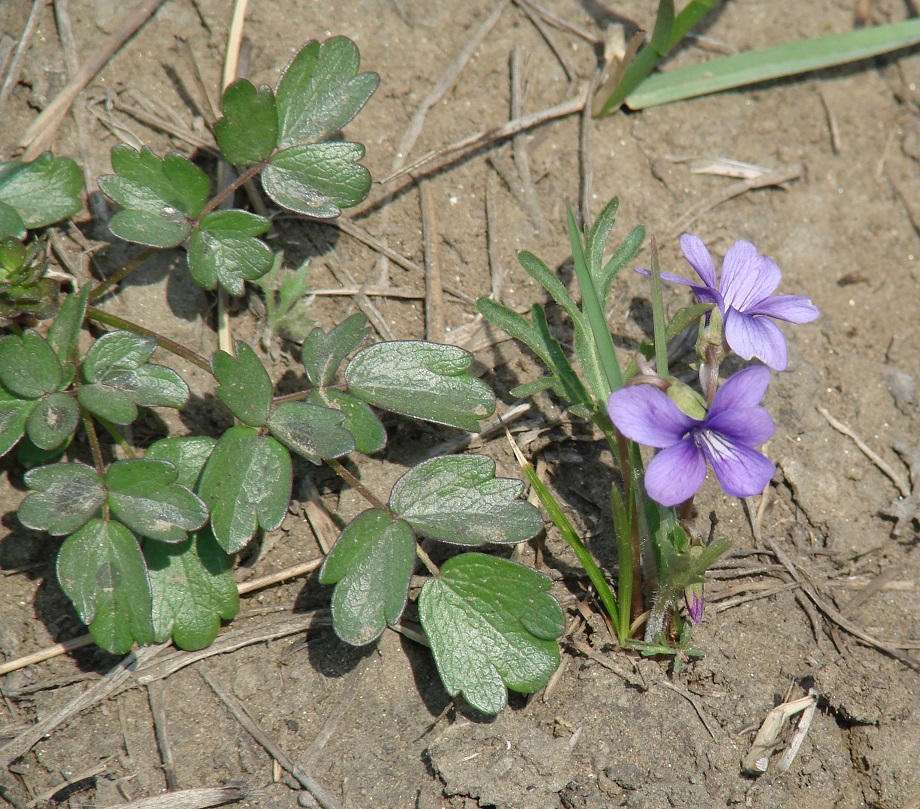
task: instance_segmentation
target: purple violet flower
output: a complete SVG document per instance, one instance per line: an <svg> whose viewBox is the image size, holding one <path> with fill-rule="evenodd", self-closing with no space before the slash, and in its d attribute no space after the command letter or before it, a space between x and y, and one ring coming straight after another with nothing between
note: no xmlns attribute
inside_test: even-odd
<svg viewBox="0 0 920 809"><path fill-rule="evenodd" d="M617 429L628 438L660 450L646 467L645 488L651 498L666 506L675 506L691 498L705 480L707 461L711 464L724 491L729 495L743 497L761 493L775 472L774 463L753 448L772 437L776 426L766 409L759 406L769 384L770 370L763 366L752 366L732 375L718 390L705 418L700 420L687 415L661 390L646 384L627 386L616 391L609 397L608 412Z"/></svg>
<svg viewBox="0 0 920 809"><path fill-rule="evenodd" d="M781 280L781 271L773 260L760 254L752 243L738 240L726 252L718 284L712 257L699 236L684 233L679 240L685 257L703 281L701 285L672 273L662 272L661 277L666 280L689 286L695 294L698 302L711 302L717 305L723 317L725 339L730 348L746 361L756 357L775 370L784 371L788 361L785 339L773 319L799 324L814 321L821 314L808 297L793 295L773 295Z"/></svg>

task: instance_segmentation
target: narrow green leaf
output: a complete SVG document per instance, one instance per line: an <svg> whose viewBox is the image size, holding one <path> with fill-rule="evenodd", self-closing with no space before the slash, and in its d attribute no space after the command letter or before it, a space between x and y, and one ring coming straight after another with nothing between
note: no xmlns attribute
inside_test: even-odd
<svg viewBox="0 0 920 809"><path fill-rule="evenodd" d="M0 458L10 451L23 437L31 410L38 404L37 400L24 400L14 396L0 386Z"/></svg>
<svg viewBox="0 0 920 809"><path fill-rule="evenodd" d="M143 543L143 551L147 563L152 594L152 616L155 641L162 642L172 639L177 647L190 651L208 647L218 635L221 619L229 620L235 617L239 609L239 593L231 577L232 559L219 545L208 528L197 532L183 543L171 544L148 540Z"/></svg>
<svg viewBox="0 0 920 809"><path fill-rule="evenodd" d="M236 426L225 432L206 463L199 485L199 494L211 511L211 526L220 545L229 553L237 552L251 540L258 526L266 530L273 530L281 524L289 504L292 484L292 464L288 451L276 439L260 436L254 428Z"/></svg>
<svg viewBox="0 0 920 809"><path fill-rule="evenodd" d="M305 215L325 219L337 217L343 208L353 207L366 198L371 186L371 176L368 170L357 162L364 157L365 149L361 144L335 141L303 145L285 149L274 156L261 175L264 191L279 205Z"/></svg>
<svg viewBox="0 0 920 809"><path fill-rule="evenodd" d="M181 542L187 538L187 532L201 528L208 520L207 506L189 489L177 483L178 469L170 462L164 460L133 459L114 462L108 469L105 480L108 491L108 503L114 515L134 532L145 537L166 542Z"/></svg>
<svg viewBox="0 0 920 809"><path fill-rule="evenodd" d="M644 226L637 225L620 245L615 253L603 268L601 272L601 277L598 283L598 288L601 299L605 304L608 300L613 282L625 266L637 256L645 240L646 232Z"/></svg>
<svg viewBox="0 0 920 809"><path fill-rule="evenodd" d="M347 525L325 560L320 572L320 583L336 585L332 600L333 625L336 633L346 643L358 646L369 643L379 637L386 627L399 621L406 603L409 584L415 561L415 540L412 531L406 522L395 518L384 509L377 508L365 511Z"/></svg>
<svg viewBox="0 0 920 809"><path fill-rule="evenodd" d="M70 438L76 430L79 418L79 408L75 398L66 393L58 392L42 398L32 410L29 415L26 427L29 438L40 450L51 450L58 448Z"/></svg>
<svg viewBox="0 0 920 809"><path fill-rule="evenodd" d="M488 543L517 543L531 538L543 529L543 522L538 510L522 498L524 487L522 481L495 477L495 463L489 457L477 455L462 455L435 458L413 467L398 480L392 489L389 504L392 511L410 524L415 531L450 543L472 545Z"/></svg>
<svg viewBox="0 0 920 809"><path fill-rule="evenodd" d="M273 411L267 423L268 428L275 437L290 449L300 454L315 464L320 464L322 460L339 457L352 451L355 447L354 436L342 426L345 414L335 409L296 401L282 403Z"/></svg>
<svg viewBox="0 0 920 809"><path fill-rule="evenodd" d="M32 329L27 329L21 336L9 335L0 339L0 381L7 390L23 399L37 399L44 394L57 391L62 379L62 368L55 352L45 339Z"/></svg>
<svg viewBox="0 0 920 809"><path fill-rule="evenodd" d="M302 361L307 375L312 384L319 386L325 386L330 384L345 358L360 345L370 332L364 314L356 313L340 323L327 334L319 327L313 329L304 341L302 349Z"/></svg>
<svg viewBox="0 0 920 809"><path fill-rule="evenodd" d="M260 427L266 424L271 411L273 389L271 380L260 359L249 345L241 341L235 341L236 358L223 351L216 351L211 360L212 369L220 386L217 391L217 396L228 407L235 417L249 426Z"/></svg>
<svg viewBox="0 0 920 809"><path fill-rule="evenodd" d="M383 449L387 440L386 431L374 412L367 404L350 395L334 389L313 390L308 398L309 403L320 406L334 408L341 411L344 415L342 426L354 437L354 449L366 455L371 455Z"/></svg>
<svg viewBox="0 0 920 809"><path fill-rule="evenodd" d="M346 369L345 378L351 394L379 408L409 416L472 431L478 429L478 422L495 411L495 397L486 384L467 373L472 363L472 355L457 347L424 342L395 341L378 343L364 349L353 358Z"/></svg>
<svg viewBox="0 0 920 809"><path fill-rule="evenodd" d="M669 51L674 23L675 12L673 0L660 0L658 7L655 23L649 45L663 57Z"/></svg>
<svg viewBox="0 0 920 809"><path fill-rule="evenodd" d="M224 92L222 102L223 117L214 124L214 132L217 143L226 160L233 165L246 165L260 162L270 156L278 142L278 120L274 96L270 87L264 86L257 89L249 80L241 79L227 86Z"/></svg>
<svg viewBox="0 0 920 809"><path fill-rule="evenodd" d="M420 620L427 636L445 689L453 697L461 694L471 706L487 714L499 713L507 705L507 689L529 694L544 686L559 664L560 656L556 640L564 631L564 616L558 604L549 594L551 583L548 578L530 569L506 560L477 553L466 553L451 559L442 566L440 578L429 580L423 588L418 601Z"/></svg>
<svg viewBox="0 0 920 809"><path fill-rule="evenodd" d="M73 602L81 619L87 624L96 644L114 654L125 654L136 642L143 645L152 643L154 638L151 614L151 595L146 566L136 539L127 528L114 521L93 520L68 538L61 547L57 562L57 578L63 590Z"/></svg>
<svg viewBox="0 0 920 809"><path fill-rule="evenodd" d="M92 285L86 284L79 292L68 295L65 299L49 331L48 341L61 363L65 364L72 360L77 346L78 337L81 330L89 296L92 290Z"/></svg>
<svg viewBox="0 0 920 809"><path fill-rule="evenodd" d="M45 152L34 161L27 163L16 161L0 164L0 202L14 209L26 227L33 229L46 226L74 215L82 209L80 195L83 189L83 176L79 167L71 158L56 157L50 152Z"/></svg>
<svg viewBox="0 0 920 809"><path fill-rule="evenodd" d="M90 467L79 463L63 463L35 468L26 473L24 481L32 491L22 502L18 511L18 518L23 525L34 530L45 531L53 535L64 535L73 533L86 524L99 510L105 502L106 494L101 476Z"/></svg>
<svg viewBox="0 0 920 809"><path fill-rule="evenodd" d="M552 377L543 377L521 385L516 386L509 391L511 396L521 399L528 398L544 390L551 389L557 384L557 380Z"/></svg>
<svg viewBox="0 0 920 809"><path fill-rule="evenodd" d="M588 231L585 241L585 256L589 266L592 270L603 267L603 254L610 234L614 226L616 214L619 206L619 197L613 197L605 205ZM603 290L603 278L595 278L595 284L599 290ZM606 301L606 295L602 298Z"/></svg>
<svg viewBox="0 0 920 809"><path fill-rule="evenodd" d="M517 253L518 261L528 274L542 286L552 296L555 301L569 316L575 324L584 319L581 311L558 276L549 269L543 261L528 251L522 250Z"/></svg>
<svg viewBox="0 0 920 809"><path fill-rule="evenodd" d="M146 460L155 460L168 461L174 465L178 472L177 482L191 490L196 490L204 466L217 443L215 439L203 436L178 436L161 439L150 446L145 455Z"/></svg>
<svg viewBox="0 0 920 809"><path fill-rule="evenodd" d="M920 44L920 19L912 19L904 22L872 27L775 46L719 58L684 68L650 76L626 97L626 105L636 110L779 78L847 64Z"/></svg>
<svg viewBox="0 0 920 809"><path fill-rule="evenodd" d="M379 85L378 74L367 72L358 75L360 60L358 48L352 41L344 37L334 37L322 43L310 41L298 52L286 68L277 87L276 96L280 133L280 144L282 148L327 139L355 117Z"/></svg>

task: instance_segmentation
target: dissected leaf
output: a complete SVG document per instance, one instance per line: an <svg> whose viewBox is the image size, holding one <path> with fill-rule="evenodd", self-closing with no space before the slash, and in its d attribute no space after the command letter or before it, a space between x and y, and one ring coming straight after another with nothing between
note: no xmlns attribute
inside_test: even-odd
<svg viewBox="0 0 920 809"><path fill-rule="evenodd" d="M25 483L32 491L22 502L18 511L18 517L21 523L30 529L45 531L53 535L64 535L73 533L83 526L99 511L106 499L106 493L101 476L89 466L77 463L64 463L34 468L24 476Z"/></svg>
<svg viewBox="0 0 920 809"><path fill-rule="evenodd" d="M273 387L271 379L257 355L249 345L241 341L235 341L236 358L222 350L214 353L211 363L213 372L220 386L217 390L217 397L226 404L235 417L247 425L257 427L265 425L271 412Z"/></svg>
<svg viewBox="0 0 920 809"><path fill-rule="evenodd" d="M212 529L220 545L229 553L237 552L253 538L258 525L265 530L273 530L280 525L285 515L290 498L292 482L292 465L289 453L278 441L270 437L261 437L254 428L237 426L225 431L203 469L199 487L199 494L210 510Z"/></svg>
<svg viewBox="0 0 920 809"><path fill-rule="evenodd" d="M477 455L461 455L435 458L413 467L395 483L388 503L394 513L408 522L416 532L444 541L458 544L477 545L485 543L517 543L533 537L543 528L542 516L534 506L522 499L524 484L518 480L495 477L495 463L489 457Z"/></svg>
<svg viewBox="0 0 920 809"><path fill-rule="evenodd" d="M225 159L233 165L245 165L259 162L270 156L278 143L279 126L274 95L270 87L264 86L257 89L249 80L241 79L227 86L224 92L222 102L223 117L214 124L215 139Z"/></svg>
<svg viewBox="0 0 920 809"><path fill-rule="evenodd" d="M62 379L62 368L55 352L46 340L32 329L27 329L21 336L9 335L0 339L0 381L7 390L24 399L37 399L44 394L57 391Z"/></svg>
<svg viewBox="0 0 920 809"><path fill-rule="evenodd" d="M241 296L245 291L244 281L253 281L263 276L271 269L275 254L268 245L254 237L269 231L271 224L268 219L240 210L226 210L208 214L201 219L199 228L192 235L188 248L189 270L197 283L207 289L213 289L219 284L232 295Z"/></svg>
<svg viewBox="0 0 920 809"><path fill-rule="evenodd" d="M128 424L137 417L137 405L183 407L188 399L189 391L187 385L174 370L147 362L157 347L155 340L125 331L114 331L100 337L91 347L83 361L82 368L87 384L80 387L78 393L79 402L90 411L118 424Z"/></svg>
<svg viewBox="0 0 920 809"><path fill-rule="evenodd" d="M210 182L207 175L186 158L176 153L171 153L161 159L145 146L138 152L122 143L112 149L111 160L115 174L99 177L98 183L103 192L125 209L111 218L109 225L113 234L126 240L155 247L165 248L181 244L191 233L191 221L201 215L210 193Z"/></svg>
<svg viewBox="0 0 920 809"><path fill-rule="evenodd" d="M151 611L151 595L146 566L136 539L129 530L117 522L98 520L92 521L66 539L59 552L57 563L57 577L63 590L73 602L81 619L87 624L96 644L114 654L123 654L130 650L135 642L143 645L152 643L154 639Z"/></svg>
<svg viewBox="0 0 920 809"><path fill-rule="evenodd" d="M476 553L466 553L448 560L441 568L441 577L427 581L418 599L419 615L445 688L452 697L462 694L468 703L485 714L499 713L507 704L507 689L530 694L542 687L559 665L560 657L556 640L564 631L564 615L558 604L549 594L551 583L548 578L530 569L504 559Z"/></svg>
<svg viewBox="0 0 920 809"><path fill-rule="evenodd" d="M80 195L83 189L83 177L79 166L70 158L56 157L50 152L45 152L32 162L26 163L15 161L0 164L0 202L14 209L26 227L31 228L43 227L72 216L82 209Z"/></svg>
<svg viewBox="0 0 920 809"><path fill-rule="evenodd" d="M284 149L274 156L261 175L264 191L279 205L305 215L325 219L339 217L342 208L353 207L366 198L371 186L371 175L365 167L357 162L365 156L365 149L361 144L346 142L323 142Z"/></svg>
<svg viewBox="0 0 920 809"><path fill-rule="evenodd" d="M285 147L326 139L339 130L355 117L379 85L379 76L371 72L359 73L360 55L356 44L345 37L332 37L323 43L312 41L302 47L285 69L277 87L276 95L280 132L280 146Z"/></svg>
<svg viewBox="0 0 920 809"><path fill-rule="evenodd" d="M181 649L194 650L208 646L217 637L221 619L231 620L239 611L239 592L231 577L232 559L219 545L209 529L205 527L181 543L169 544L149 540L144 542L143 550L147 563L152 594L152 616L155 640L161 643L170 639Z"/></svg>
<svg viewBox="0 0 920 809"><path fill-rule="evenodd" d="M353 645L363 645L376 639L386 627L397 623L406 604L409 584L415 561L415 541L412 530L406 522L395 518L384 509L376 508L365 511L347 525L325 560L320 573L320 583L336 585L332 600L333 625L336 633L342 640Z"/></svg>
<svg viewBox="0 0 920 809"><path fill-rule="evenodd" d="M179 542L187 539L187 532L200 528L207 522L208 512L204 503L189 489L177 482L178 472L176 466L166 460L133 459L114 462L108 469L104 482L109 491L108 503L114 515L137 534L165 542Z"/></svg>
<svg viewBox="0 0 920 809"><path fill-rule="evenodd" d="M418 341L379 342L360 351L347 366L345 377L351 394L381 409L471 431L478 429L478 422L492 413L495 407L494 395L486 384L467 373L472 363L472 355L458 347Z"/></svg>
<svg viewBox="0 0 920 809"><path fill-rule="evenodd" d="M311 404L334 408L341 411L345 418L341 425L352 434L354 441L354 449L368 456L379 451L386 445L387 436L384 427L371 408L365 403L350 395L334 389L317 389L310 393L308 400Z"/></svg>
<svg viewBox="0 0 920 809"><path fill-rule="evenodd" d="M363 314L356 313L340 323L327 334L319 327L313 329L304 341L302 349L302 361L309 380L316 386L325 386L330 384L345 358L360 345L370 332L366 319Z"/></svg>
<svg viewBox="0 0 920 809"><path fill-rule="evenodd" d="M267 425L272 434L290 449L302 455L315 464L319 464L324 459L336 458L352 451L355 447L354 436L342 426L344 414L338 410L297 401L281 403L272 413Z"/></svg>
<svg viewBox="0 0 920 809"><path fill-rule="evenodd" d="M14 396L0 386L0 458L4 455L18 443L24 434L28 418L32 410L37 404L36 400L25 400Z"/></svg>
<svg viewBox="0 0 920 809"><path fill-rule="evenodd" d="M31 441L41 450L53 450L59 447L73 435L79 420L79 408L75 398L66 393L58 392L42 398L30 412L26 426L27 433Z"/></svg>
<svg viewBox="0 0 920 809"><path fill-rule="evenodd" d="M176 467L178 474L176 482L194 491L198 484L203 467L217 443L214 438L203 436L180 436L161 439L150 446L145 455L145 459L168 461Z"/></svg>

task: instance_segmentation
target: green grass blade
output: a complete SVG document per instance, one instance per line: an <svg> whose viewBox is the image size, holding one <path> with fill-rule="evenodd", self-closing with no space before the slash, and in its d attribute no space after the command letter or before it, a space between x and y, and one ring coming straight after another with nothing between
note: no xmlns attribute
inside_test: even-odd
<svg viewBox="0 0 920 809"><path fill-rule="evenodd" d="M693 66L650 76L625 99L626 106L637 110L787 76L843 65L920 44L920 18L904 22L864 29L781 45L712 60Z"/></svg>
<svg viewBox="0 0 920 809"><path fill-rule="evenodd" d="M656 369L659 376L668 377L667 344L662 289L657 247L654 235L651 239L651 262L652 300L654 335L656 362Z"/></svg>

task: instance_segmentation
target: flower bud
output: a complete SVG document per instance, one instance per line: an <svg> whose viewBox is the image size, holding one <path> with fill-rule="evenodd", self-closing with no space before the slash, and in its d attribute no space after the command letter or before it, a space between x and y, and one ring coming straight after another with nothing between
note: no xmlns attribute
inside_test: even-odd
<svg viewBox="0 0 920 809"><path fill-rule="evenodd" d="M686 384L675 378L669 376L668 381L667 395L684 413L693 418L702 421L706 419L707 413L706 403L702 396Z"/></svg>

